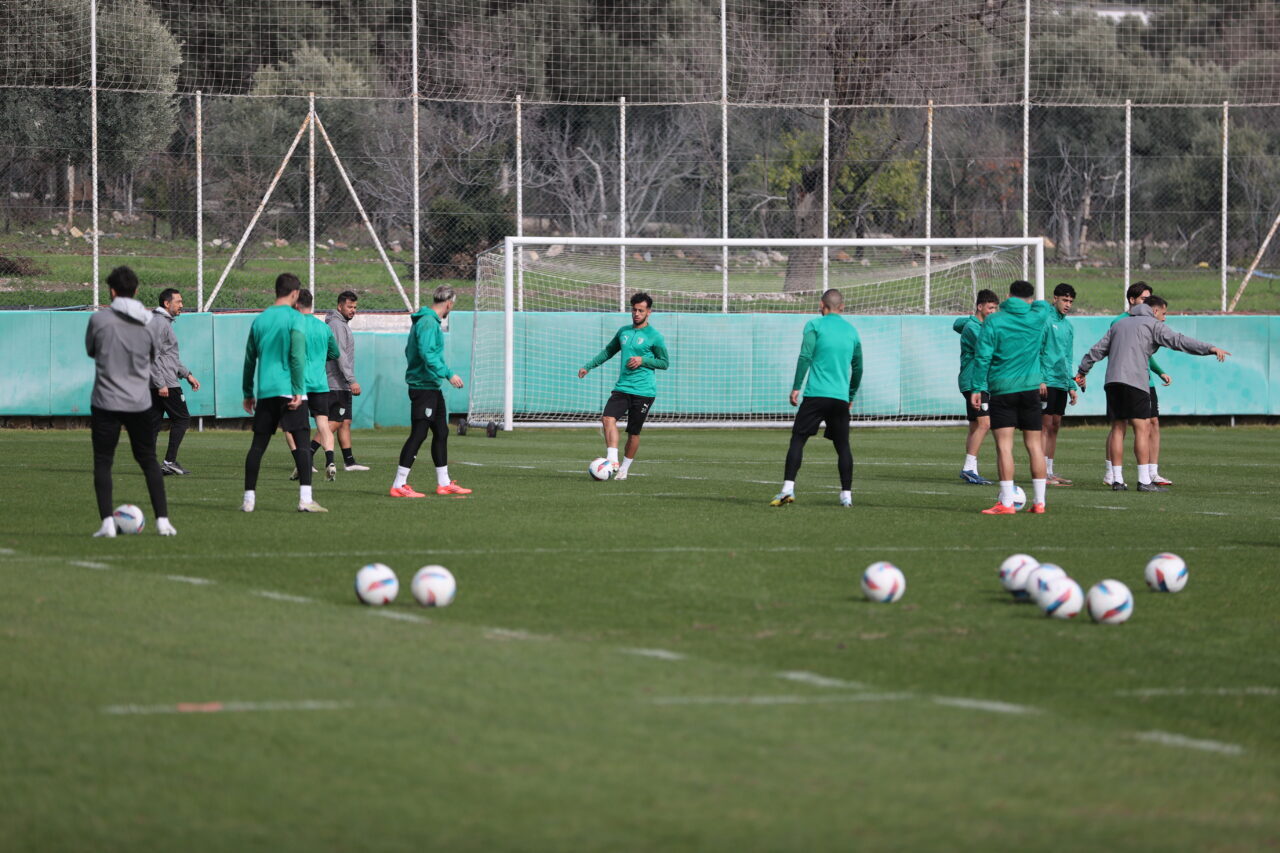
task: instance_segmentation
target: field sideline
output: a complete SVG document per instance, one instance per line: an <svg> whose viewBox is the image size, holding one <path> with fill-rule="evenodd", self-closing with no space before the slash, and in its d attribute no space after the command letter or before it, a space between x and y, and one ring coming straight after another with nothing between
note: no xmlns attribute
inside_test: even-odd
<svg viewBox="0 0 1280 853"><path fill-rule="evenodd" d="M794 507L772 509L788 438L782 430L647 431L631 480L594 484L584 471L601 444L595 432L559 429L451 439L451 472L474 496L407 501L385 497L404 430L356 432L356 453L375 469L314 488L328 516L300 516L282 438L267 452L254 515L238 513L247 432L189 433L180 461L195 474L166 480L177 537L89 538L95 524L87 431L6 432L3 471L10 496L0 537L0 621L6 850L580 849L585 850L975 849L1250 850L1280 844L1280 638L1276 619L1280 517L1274 428L1171 427L1165 430L1160 471L1178 484L1170 494L1112 493L1099 483L1104 428L1064 429L1056 467L1078 485L1050 490L1047 516L981 517L996 489L961 483L962 431L952 428L855 430L854 509L836 506L835 457L824 440L810 441ZM1119 627L1050 621L1000 591L995 566L1016 550L1059 563L1084 586L1112 576L1134 589L1135 617ZM418 609L407 588L414 569L437 561L459 578L458 602L443 611ZM373 559L393 566L403 586L394 606L364 609L350 591L355 569ZM888 606L865 603L856 588L861 569L878 558L895 561L909 580L905 600ZM1182 554L1192 569L1186 592L1159 596L1144 589L1142 565L1162 549ZM116 459L116 503L137 502L153 522L137 468L123 446ZM425 488L432 470L424 454L414 484ZM995 473L988 444L982 473Z"/></svg>

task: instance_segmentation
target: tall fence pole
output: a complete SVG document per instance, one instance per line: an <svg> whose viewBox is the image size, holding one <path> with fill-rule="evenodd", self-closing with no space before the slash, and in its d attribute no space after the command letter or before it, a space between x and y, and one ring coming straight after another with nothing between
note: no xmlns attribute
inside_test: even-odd
<svg viewBox="0 0 1280 853"><path fill-rule="evenodd" d="M316 234L315 202L316 164L315 158L316 150L315 123L315 97L313 91L309 94L308 161L308 286L314 296L316 291L315 276Z"/></svg>
<svg viewBox="0 0 1280 853"><path fill-rule="evenodd" d="M204 279L203 204L203 135L202 92L198 89L195 96L195 130L196 162L195 166L196 198L195 222L196 240L196 285L197 297L196 304L197 310L202 310L204 305L203 292Z"/></svg>
<svg viewBox="0 0 1280 853"><path fill-rule="evenodd" d="M1031 0L1024 0L1024 32L1022 146L1022 238L1029 238L1030 146L1030 99L1031 77L1031 23L1032 5ZM1022 265L1023 279L1027 279L1029 259L1027 248L1022 249Z"/></svg>
<svg viewBox="0 0 1280 853"><path fill-rule="evenodd" d="M721 76L721 196L722 238L729 238L729 166L728 133L727 28L727 0L720 0ZM722 312L728 313L729 277L729 251L727 245L722 247Z"/></svg>
<svg viewBox="0 0 1280 853"><path fill-rule="evenodd" d="M1229 102L1224 100L1222 110L1221 135L1221 208L1220 267L1221 311L1226 312L1227 308L1228 274L1228 207L1229 185Z"/></svg>
<svg viewBox="0 0 1280 853"><path fill-rule="evenodd" d="M523 203L523 164L522 97L517 94L515 106L516 140L516 167L515 171L516 189L516 235L522 237L524 216ZM518 246L514 249L519 253L516 267L518 295L518 310L524 311L523 264L523 246Z"/></svg>
<svg viewBox="0 0 1280 853"><path fill-rule="evenodd" d="M618 231L620 240L627 236L626 220L627 214L626 181L627 177L627 161L626 150L627 138L626 115L626 97L619 97L619 214ZM620 276L619 281L619 299L620 311L627 311L626 292L627 255L625 245L619 245Z"/></svg>
<svg viewBox="0 0 1280 853"><path fill-rule="evenodd" d="M419 68L419 33L418 0L410 0L412 9L411 16L411 33L412 37L411 58L412 135L413 139L412 164L413 221L412 226L413 254L413 306L416 311L421 307L420 261L421 225L420 137Z"/></svg>
<svg viewBox="0 0 1280 853"><path fill-rule="evenodd" d="M829 239L830 217L830 123L831 116L829 99L824 99L823 104L822 167L822 235L823 239ZM822 249L823 291L829 289L830 255L828 246L824 245Z"/></svg>
<svg viewBox="0 0 1280 853"><path fill-rule="evenodd" d="M93 303L96 308L100 301L99 277L100 273L99 204L98 177L99 154L97 65L97 0L90 0L90 41L91 151L92 214L91 219L92 269ZM68 186L68 191L74 199L74 186Z"/></svg>
<svg viewBox="0 0 1280 853"><path fill-rule="evenodd" d="M1131 225L1132 189L1132 100L1126 100L1125 107L1124 142L1125 146L1124 159L1124 200L1123 265L1124 269L1123 282L1126 294L1122 295L1122 301L1127 304L1127 290L1131 282Z"/></svg>
<svg viewBox="0 0 1280 853"><path fill-rule="evenodd" d="M925 189L925 238L930 239L932 235L933 158L934 154L934 102L931 98L928 102L926 125L926 166ZM931 271L932 249L926 246L925 250L924 305L924 314L931 314Z"/></svg>

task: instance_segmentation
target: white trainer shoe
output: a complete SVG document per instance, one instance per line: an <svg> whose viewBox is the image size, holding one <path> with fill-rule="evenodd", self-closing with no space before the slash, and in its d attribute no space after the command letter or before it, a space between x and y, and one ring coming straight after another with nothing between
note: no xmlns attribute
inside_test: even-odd
<svg viewBox="0 0 1280 853"><path fill-rule="evenodd" d="M369 466L358 464L353 464L349 465L344 465L344 471L351 472L367 471L370 470Z"/></svg>
<svg viewBox="0 0 1280 853"><path fill-rule="evenodd" d="M241 510L242 512L251 513L255 510L255 502L251 500L246 500L242 503Z"/></svg>
<svg viewBox="0 0 1280 853"><path fill-rule="evenodd" d="M299 503L298 508L298 512L315 513L328 513L327 509L323 507L313 500L306 503Z"/></svg>
<svg viewBox="0 0 1280 853"><path fill-rule="evenodd" d="M115 538L117 535L117 529L113 518L104 518L100 527L93 535L94 538Z"/></svg>
<svg viewBox="0 0 1280 853"><path fill-rule="evenodd" d="M168 518L158 518L156 525L157 533L162 536L177 536L177 531L171 523Z"/></svg>
<svg viewBox="0 0 1280 853"><path fill-rule="evenodd" d="M619 469L614 475L613 479L618 480L625 480L628 478L629 472L625 470Z"/></svg>

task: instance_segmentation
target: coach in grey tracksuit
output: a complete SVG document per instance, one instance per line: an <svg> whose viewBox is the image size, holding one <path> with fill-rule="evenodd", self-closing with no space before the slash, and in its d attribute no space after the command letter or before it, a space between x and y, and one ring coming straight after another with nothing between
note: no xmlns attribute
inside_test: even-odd
<svg viewBox="0 0 1280 853"><path fill-rule="evenodd" d="M161 465L163 475L191 473L177 463L177 455L183 438L190 424L190 417L180 380L186 379L193 390L198 390L201 384L180 360L178 342L172 327L174 321L182 312L182 295L175 289L167 288L160 295L160 305L153 310L152 326L157 342L157 350L151 373L152 413L157 446L159 431L166 411L170 420L170 427L167 451Z"/></svg>
<svg viewBox="0 0 1280 853"><path fill-rule="evenodd" d="M167 502L162 474L155 453L155 435L152 422L150 387L152 364L158 346L155 330L150 327L153 317L135 297L138 277L127 267L117 267L107 278L113 299L109 308L95 312L88 322L85 342L87 355L95 360L95 379L91 400L91 428L94 459L94 484L102 526L96 535L115 536L112 497L112 465L122 426L127 430L133 455L145 475L158 530L172 529L168 523Z"/></svg>
<svg viewBox="0 0 1280 853"><path fill-rule="evenodd" d="M329 359L326 364L330 400L329 421L343 456L345 471L367 471L368 467L356 463L351 446L351 425L353 414L353 396L361 395L361 389L355 374L355 345L349 322L357 312L357 293L347 290L339 294L337 301L337 307L326 314L325 321L333 332L337 342L340 355L337 359ZM313 449L320 446L313 440Z"/></svg>
<svg viewBox="0 0 1280 853"><path fill-rule="evenodd" d="M1135 448L1139 469L1139 491L1168 491L1165 487L1153 484L1151 474L1151 403L1149 389L1149 359L1158 347L1163 347L1197 355L1214 355L1222 362L1229 353L1219 348L1173 331L1164 323L1168 302L1157 296L1150 296L1146 302L1132 305L1128 316L1115 323L1081 360L1075 380L1083 391L1086 384L1086 376L1094 364L1104 358L1109 359L1104 383L1108 407L1116 418L1131 421L1135 430Z"/></svg>

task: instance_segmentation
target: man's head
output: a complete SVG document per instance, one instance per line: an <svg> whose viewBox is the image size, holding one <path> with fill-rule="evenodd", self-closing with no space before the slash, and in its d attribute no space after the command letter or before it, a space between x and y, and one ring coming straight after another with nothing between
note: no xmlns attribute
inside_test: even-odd
<svg viewBox="0 0 1280 853"><path fill-rule="evenodd" d="M166 288L160 294L158 302L159 306L164 308L173 318L179 316L183 309L183 303L181 294L177 289L171 288Z"/></svg>
<svg viewBox="0 0 1280 853"><path fill-rule="evenodd" d="M1009 297L1016 298L1029 302L1034 301L1035 291L1034 287L1031 283L1024 280L1017 280L1011 283L1009 290Z"/></svg>
<svg viewBox="0 0 1280 853"><path fill-rule="evenodd" d="M1157 295L1148 295L1144 303L1150 307L1155 317L1162 322L1166 320L1168 301Z"/></svg>
<svg viewBox="0 0 1280 853"><path fill-rule="evenodd" d="M134 298L138 285L138 278L132 269L127 266L120 266L113 269L105 280L114 298L121 297Z"/></svg>
<svg viewBox="0 0 1280 853"><path fill-rule="evenodd" d="M843 296L839 289L827 289L822 295L820 303L820 309L823 314L830 313L839 313L843 308Z"/></svg>
<svg viewBox="0 0 1280 853"><path fill-rule="evenodd" d="M358 296L354 291L346 290L339 294L337 302L337 311L348 321L353 318L357 311L357 304Z"/></svg>
<svg viewBox="0 0 1280 853"><path fill-rule="evenodd" d="M314 297L311 291L305 288L301 288L298 292L297 302L294 307L302 313L307 314L313 313L314 309Z"/></svg>
<svg viewBox="0 0 1280 853"><path fill-rule="evenodd" d="M643 292L638 292L633 295L630 300L631 312L633 326L639 328L646 324L652 309L653 301L652 297L648 294Z"/></svg>
<svg viewBox="0 0 1280 853"><path fill-rule="evenodd" d="M1150 295L1152 291L1150 286L1146 282L1139 281L1130 285L1126 292L1127 301L1130 306L1144 302Z"/></svg>
<svg viewBox="0 0 1280 853"><path fill-rule="evenodd" d="M448 316L454 305L456 298L456 291L451 286L445 285L438 285L433 292L433 309L439 314L442 319Z"/></svg>
<svg viewBox="0 0 1280 853"><path fill-rule="evenodd" d="M296 304L301 286L299 279L291 273L281 273L275 281L275 293L277 301L292 306Z"/></svg>
<svg viewBox="0 0 1280 853"><path fill-rule="evenodd" d="M989 315L999 310L999 299L994 291L987 289L982 289L977 293L975 313L979 320L984 322Z"/></svg>
<svg viewBox="0 0 1280 853"><path fill-rule="evenodd" d="M1071 311L1076 294L1074 287L1066 283L1060 283L1054 288L1052 302L1056 310L1061 314L1065 315Z"/></svg>

